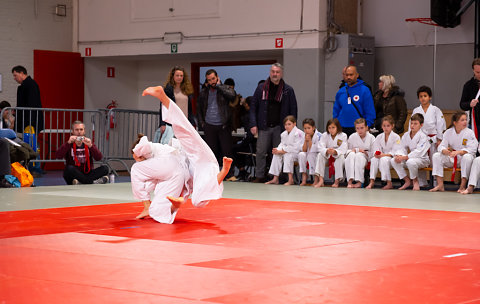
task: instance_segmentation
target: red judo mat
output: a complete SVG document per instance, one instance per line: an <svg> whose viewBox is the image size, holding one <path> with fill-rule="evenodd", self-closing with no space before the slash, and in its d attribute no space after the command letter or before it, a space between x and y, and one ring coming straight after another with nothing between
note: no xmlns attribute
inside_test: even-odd
<svg viewBox="0 0 480 304"><path fill-rule="evenodd" d="M133 203L9 212L0 212L0 303L292 303L480 303L480 214L470 213L287 202L222 199L199 210L188 203L182 206L173 225L159 224L151 219L134 220L142 208L141 203Z"/></svg>

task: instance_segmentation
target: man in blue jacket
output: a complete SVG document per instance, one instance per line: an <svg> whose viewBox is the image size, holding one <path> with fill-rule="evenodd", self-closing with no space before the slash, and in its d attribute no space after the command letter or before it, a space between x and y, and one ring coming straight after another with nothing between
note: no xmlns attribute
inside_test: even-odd
<svg viewBox="0 0 480 304"><path fill-rule="evenodd" d="M369 127L372 126L376 116L373 99L371 92L364 82L358 78L359 75L355 66L348 66L345 72L346 85L339 89L336 95L333 110L333 117L338 119L342 128L343 132L349 135L355 133L354 121L361 117L365 119Z"/></svg>
<svg viewBox="0 0 480 304"><path fill-rule="evenodd" d="M280 63L276 63L271 66L269 78L263 83L259 84L254 94L250 108L250 118L251 132L254 136L258 134L256 149L256 178L254 182L266 182L266 155L271 152L273 148L278 146L280 142L280 133L284 130L283 121L287 115L292 115L297 118L297 102L293 88L285 83L283 79L283 67Z"/></svg>

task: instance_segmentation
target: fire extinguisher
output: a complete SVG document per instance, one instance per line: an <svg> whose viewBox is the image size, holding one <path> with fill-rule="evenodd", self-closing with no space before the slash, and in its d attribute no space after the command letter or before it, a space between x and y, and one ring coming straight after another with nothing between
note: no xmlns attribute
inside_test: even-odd
<svg viewBox="0 0 480 304"><path fill-rule="evenodd" d="M114 129L116 125L115 116L114 112L113 111L109 111L108 113L109 127L110 129ZM109 104L108 104L106 108L109 110L114 109L118 107L118 104L116 100L111 100L113 101ZM109 138L109 131L107 131L107 141Z"/></svg>

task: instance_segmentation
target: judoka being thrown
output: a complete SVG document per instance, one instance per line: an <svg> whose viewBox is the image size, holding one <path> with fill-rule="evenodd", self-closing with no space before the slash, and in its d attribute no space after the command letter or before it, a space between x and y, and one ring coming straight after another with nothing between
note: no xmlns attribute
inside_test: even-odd
<svg viewBox="0 0 480 304"><path fill-rule="evenodd" d="M131 169L131 177L132 191L135 198L142 200L145 209L136 217L140 219L150 216L158 222L172 224L179 208L186 198L191 194L192 204L196 207L203 207L213 200L221 198L223 190L223 180L230 168L232 162L231 158L224 157L221 172L215 155L186 118L180 108L166 96L162 87L157 87L150 87L144 90L142 96L150 95L159 99L162 104L162 114L163 120L172 125L176 137L171 146L149 142L146 136L139 138L137 143L132 150L133 156L136 162ZM150 200L150 194L154 190L154 199Z"/></svg>

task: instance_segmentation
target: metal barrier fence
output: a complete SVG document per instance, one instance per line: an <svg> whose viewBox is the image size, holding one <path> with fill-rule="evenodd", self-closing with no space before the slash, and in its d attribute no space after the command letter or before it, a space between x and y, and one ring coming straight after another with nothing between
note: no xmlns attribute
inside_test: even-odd
<svg viewBox="0 0 480 304"><path fill-rule="evenodd" d="M40 153L39 159L34 161L41 163L64 162L64 159L56 159L55 152L64 142L68 141L71 134L71 126L74 121L79 120L85 124L85 133L95 144L105 157L101 160L111 168L110 162L120 161L129 172L129 167L125 161L132 159L130 150L131 144L137 137L137 133L142 133L152 139L160 121L158 111L149 111L122 109L98 110L64 109L44 108L8 107L1 110L1 118L15 110L15 124L13 128L22 139ZM8 128L4 124L3 119L0 119L0 128ZM33 126L33 130L23 127L29 125Z"/></svg>

